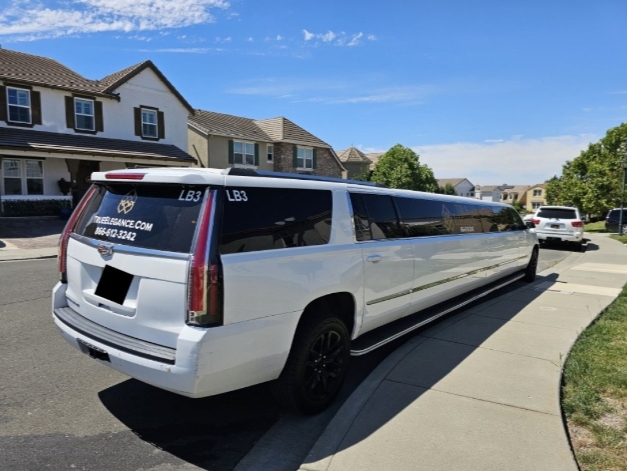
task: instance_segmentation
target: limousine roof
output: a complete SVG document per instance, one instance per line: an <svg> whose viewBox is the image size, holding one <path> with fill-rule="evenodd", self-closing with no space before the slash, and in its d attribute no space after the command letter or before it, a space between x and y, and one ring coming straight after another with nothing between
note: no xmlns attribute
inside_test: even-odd
<svg viewBox="0 0 627 471"><path fill-rule="evenodd" d="M320 176L255 170L242 168L230 168L224 169L179 167L162 167L158 168L136 168L92 173L92 180L96 182L125 182L168 183L208 185L234 185L251 186L251 182L256 186L276 186L278 178L282 181L280 185L288 188L335 189L341 188L354 191L412 197L420 197L428 199L435 199L470 204L479 204L487 206L510 206L504 203L488 202L470 198L399 189L391 189L377 183Z"/></svg>

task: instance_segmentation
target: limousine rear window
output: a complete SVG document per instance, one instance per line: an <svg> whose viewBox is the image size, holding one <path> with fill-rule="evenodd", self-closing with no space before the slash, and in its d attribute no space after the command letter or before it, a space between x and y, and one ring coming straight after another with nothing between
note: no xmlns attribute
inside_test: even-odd
<svg viewBox="0 0 627 471"><path fill-rule="evenodd" d="M158 250L185 253L189 252L199 213L207 186L190 185L154 184L108 183L97 185L97 191L78 223L75 233L94 239L131 246Z"/></svg>
<svg viewBox="0 0 627 471"><path fill-rule="evenodd" d="M220 254L227 254L327 244L330 240L332 212L332 193L327 190L294 189L254 187L226 187L225 192Z"/></svg>

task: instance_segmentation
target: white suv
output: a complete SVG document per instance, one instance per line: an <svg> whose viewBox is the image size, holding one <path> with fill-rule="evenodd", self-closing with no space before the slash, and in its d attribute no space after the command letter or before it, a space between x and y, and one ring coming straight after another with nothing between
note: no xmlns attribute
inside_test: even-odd
<svg viewBox="0 0 627 471"><path fill-rule="evenodd" d="M549 242L567 242L575 244L576 250L582 250L583 242L584 223L580 216L579 212L576 208L564 206L541 206L530 221L535 225L535 232L540 243Z"/></svg>
<svg viewBox="0 0 627 471"><path fill-rule="evenodd" d="M346 376L349 356L364 354L497 288L518 279L534 280L538 259L537 240L510 206L449 196L390 189L345 180L236 169L161 169L127 170L92 174L93 185L72 214L60 242L59 262L60 280L53 292L53 318L67 342L106 365L152 385L191 397L209 396L271 380L280 402L308 414L325 408L337 394Z"/></svg>

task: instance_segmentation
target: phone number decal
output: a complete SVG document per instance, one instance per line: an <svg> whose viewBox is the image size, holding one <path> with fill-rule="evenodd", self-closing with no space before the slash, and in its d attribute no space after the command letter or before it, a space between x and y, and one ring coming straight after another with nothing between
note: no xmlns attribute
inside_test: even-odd
<svg viewBox="0 0 627 471"><path fill-rule="evenodd" d="M124 240L134 241L136 237L137 233L128 231L109 228L97 227L95 231L94 235L98 235Z"/></svg>

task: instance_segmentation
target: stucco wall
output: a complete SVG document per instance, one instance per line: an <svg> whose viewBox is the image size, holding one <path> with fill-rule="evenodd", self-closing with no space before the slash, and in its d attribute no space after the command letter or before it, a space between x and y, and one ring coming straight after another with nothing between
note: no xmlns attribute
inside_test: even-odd
<svg viewBox="0 0 627 471"><path fill-rule="evenodd" d="M350 179L364 174L370 170L369 163L351 162L343 162L343 166L347 169L347 178Z"/></svg>
<svg viewBox="0 0 627 471"><path fill-rule="evenodd" d="M142 105L154 107L164 112L165 130L165 138L157 142L165 144L173 144L183 150L187 150L187 119L189 112L183 105L158 78L152 70L146 69L116 90L120 95L120 102L114 99L97 97L103 104L103 113L104 131L95 135L101 137L141 141L140 136L135 136L134 113L133 108ZM66 127L65 96L72 96L72 92L33 86L33 90L41 92L41 108L42 124L33 126L34 130L73 134L74 130ZM0 122L1 127L10 127L4 122Z"/></svg>
<svg viewBox="0 0 627 471"><path fill-rule="evenodd" d="M342 171L337 161L332 155L330 150L325 148L317 148L317 167L310 172L299 170L293 167L293 144L285 143L275 144L275 170L280 172L303 173L310 173L315 175L319 175L342 178Z"/></svg>

